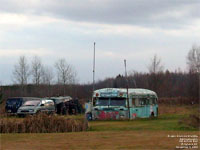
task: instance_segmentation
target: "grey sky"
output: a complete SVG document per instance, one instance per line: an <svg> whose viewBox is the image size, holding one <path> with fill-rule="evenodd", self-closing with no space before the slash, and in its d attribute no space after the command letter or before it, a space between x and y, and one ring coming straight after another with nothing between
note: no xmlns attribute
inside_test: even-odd
<svg viewBox="0 0 200 150"><path fill-rule="evenodd" d="M123 59L127 58L127 64L128 70L147 71L147 66L151 58L155 53L161 58L165 68L173 71L178 68L186 71L186 55L193 44L200 44L200 0L104 0L17 0L0 0L0 70L4 70L0 74L0 81L4 84L12 83L12 73L13 67L20 55L24 55L30 59L35 55L39 56L44 64L54 67L54 62L60 58L66 58L67 61L74 66L77 71L79 82L84 83L92 80L92 64L93 42L96 42L97 57L96 68L97 80L123 73Z"/></svg>

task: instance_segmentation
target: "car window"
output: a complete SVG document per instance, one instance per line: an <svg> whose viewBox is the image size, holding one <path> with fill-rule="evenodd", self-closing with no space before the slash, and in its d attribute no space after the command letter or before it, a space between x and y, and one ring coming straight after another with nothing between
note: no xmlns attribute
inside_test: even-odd
<svg viewBox="0 0 200 150"><path fill-rule="evenodd" d="M54 106L54 102L51 100L46 100L45 102L45 106Z"/></svg>
<svg viewBox="0 0 200 150"><path fill-rule="evenodd" d="M36 106L40 104L40 101L38 100L29 100L31 101L27 101L22 105L25 106Z"/></svg>
<svg viewBox="0 0 200 150"><path fill-rule="evenodd" d="M21 99L19 98L10 98L12 99L8 99L6 103L8 104L6 105L17 105L21 103Z"/></svg>

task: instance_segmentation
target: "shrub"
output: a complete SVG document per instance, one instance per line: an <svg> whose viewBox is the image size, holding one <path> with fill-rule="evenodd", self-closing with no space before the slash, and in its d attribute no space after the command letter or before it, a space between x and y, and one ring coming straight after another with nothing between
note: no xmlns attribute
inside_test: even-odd
<svg viewBox="0 0 200 150"><path fill-rule="evenodd" d="M77 119L71 118L67 118L63 116L50 115L44 114L38 114L40 115L30 116L25 117L27 118L21 119L10 118L5 119L1 118L0 121L0 133L44 133L63 132L75 132L86 131L88 127L88 123L86 119L82 118Z"/></svg>
<svg viewBox="0 0 200 150"><path fill-rule="evenodd" d="M188 125L186 126L192 127L198 129L200 129L200 119L199 110L196 110L192 112L189 116L183 118L178 122L181 124Z"/></svg>

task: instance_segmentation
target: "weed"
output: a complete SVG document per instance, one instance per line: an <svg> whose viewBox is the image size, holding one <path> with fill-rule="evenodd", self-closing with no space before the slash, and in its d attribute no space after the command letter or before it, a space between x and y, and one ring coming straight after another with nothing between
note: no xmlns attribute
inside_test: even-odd
<svg viewBox="0 0 200 150"><path fill-rule="evenodd" d="M85 131L88 129L88 125L87 121L83 118L76 119L72 118L68 118L61 116L51 115L43 114L39 114L41 115L29 116L25 117L27 118L21 119L17 119L13 118L13 119L6 118L1 118L0 121L0 133L44 133L63 132L74 132Z"/></svg>

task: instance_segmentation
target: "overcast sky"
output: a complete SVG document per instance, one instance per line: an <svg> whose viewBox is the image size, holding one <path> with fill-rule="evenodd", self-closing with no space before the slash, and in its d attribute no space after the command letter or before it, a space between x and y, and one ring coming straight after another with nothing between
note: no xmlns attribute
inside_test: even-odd
<svg viewBox="0 0 200 150"><path fill-rule="evenodd" d="M61 58L65 58L69 64L73 65L77 72L78 82L85 83L92 81L93 42L96 42L96 80L114 76L124 73L124 67L123 60L127 59L127 69L142 72L148 72L147 67L152 57L156 54L160 57L165 68L171 71L180 68L186 71L186 56L193 44L200 45L200 0L0 0L0 80L1 84L12 84L12 74L14 65L18 60L21 55L25 55L30 63L33 56L38 55L42 60L43 64L54 67L55 61Z"/></svg>

